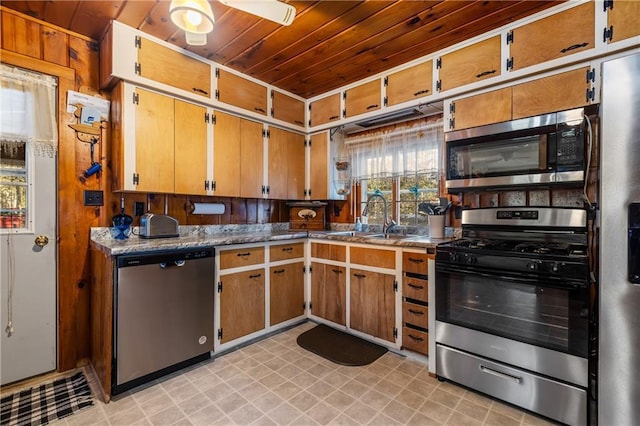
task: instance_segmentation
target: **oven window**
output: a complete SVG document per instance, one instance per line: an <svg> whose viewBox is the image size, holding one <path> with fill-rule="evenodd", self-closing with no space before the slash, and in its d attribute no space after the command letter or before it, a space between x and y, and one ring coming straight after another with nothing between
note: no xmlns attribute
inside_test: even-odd
<svg viewBox="0 0 640 426"><path fill-rule="evenodd" d="M537 285L519 283L513 280L497 277L478 276L471 273L444 272L438 271L436 299L436 315L438 320L487 333L583 357L587 357L588 333L588 289L562 289Z"/></svg>
<svg viewBox="0 0 640 426"><path fill-rule="evenodd" d="M547 150L546 135L543 134L494 142L482 142L457 146L453 145L448 148L449 163L448 179L463 179L483 177L489 177L539 172L547 169Z"/></svg>

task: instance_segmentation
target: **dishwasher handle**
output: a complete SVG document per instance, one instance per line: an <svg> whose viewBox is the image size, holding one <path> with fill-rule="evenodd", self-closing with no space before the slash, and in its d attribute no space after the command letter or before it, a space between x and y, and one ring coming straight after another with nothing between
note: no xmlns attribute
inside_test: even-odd
<svg viewBox="0 0 640 426"><path fill-rule="evenodd" d="M159 265L161 269L165 269L173 267L181 267L185 265L187 261L183 260L175 260L177 261L169 262L163 262L159 263Z"/></svg>

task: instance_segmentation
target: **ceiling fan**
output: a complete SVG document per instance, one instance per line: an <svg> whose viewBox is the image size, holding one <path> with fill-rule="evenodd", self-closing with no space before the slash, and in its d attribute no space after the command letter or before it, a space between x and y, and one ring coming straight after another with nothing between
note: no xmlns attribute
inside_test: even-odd
<svg viewBox="0 0 640 426"><path fill-rule="evenodd" d="M213 30L214 22L214 17L209 0L171 0L169 8L170 16L174 24L185 31L187 43L191 45L206 45L206 34ZM296 12L295 7L277 0L216 0L225 5L283 25L288 26L293 22Z"/></svg>

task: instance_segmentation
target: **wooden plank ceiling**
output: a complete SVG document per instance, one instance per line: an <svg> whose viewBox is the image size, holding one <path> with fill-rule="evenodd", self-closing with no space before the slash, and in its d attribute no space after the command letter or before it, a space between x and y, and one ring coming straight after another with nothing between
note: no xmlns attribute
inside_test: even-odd
<svg viewBox="0 0 640 426"><path fill-rule="evenodd" d="M315 96L439 50L558 4L563 1L506 0L422 1L287 1L296 8L297 14L292 26L283 26L226 6L215 0L210 1L217 22L204 47L187 46L183 32L175 28L168 15L169 0L115 0L109 1L77 0L20 1L3 0L2 5L70 30L99 40L110 20L114 19L214 61L306 98Z"/></svg>

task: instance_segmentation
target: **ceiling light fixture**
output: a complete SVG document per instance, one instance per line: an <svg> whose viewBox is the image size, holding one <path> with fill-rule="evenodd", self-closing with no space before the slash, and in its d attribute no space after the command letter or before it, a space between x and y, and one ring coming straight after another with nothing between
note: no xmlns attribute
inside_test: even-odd
<svg viewBox="0 0 640 426"><path fill-rule="evenodd" d="M267 19L282 25L289 26L293 21L296 14L296 10L293 6L277 0L218 0L227 6Z"/></svg>
<svg viewBox="0 0 640 426"><path fill-rule="evenodd" d="M194 45L202 45L206 44L206 34L212 31L214 26L214 18L211 6L207 0L171 0L169 11L172 22L179 28L185 31L187 43Z"/></svg>

